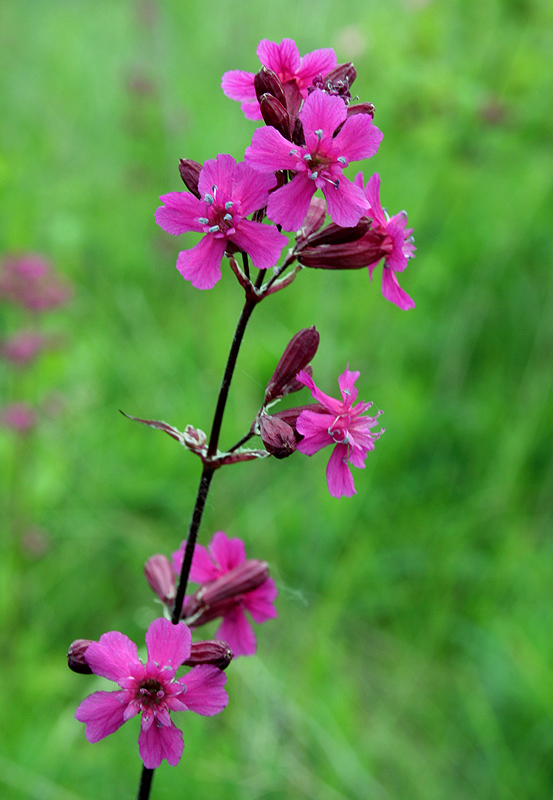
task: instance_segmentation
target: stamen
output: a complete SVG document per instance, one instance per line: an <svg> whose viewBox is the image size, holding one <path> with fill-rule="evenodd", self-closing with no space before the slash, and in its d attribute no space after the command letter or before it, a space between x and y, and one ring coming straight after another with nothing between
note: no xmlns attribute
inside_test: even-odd
<svg viewBox="0 0 553 800"><path fill-rule="evenodd" d="M219 231L220 230L220 226L218 225L212 225L208 230L209 233L214 233Z"/></svg>
<svg viewBox="0 0 553 800"><path fill-rule="evenodd" d="M321 129L319 129L315 131L315 135L316 134L318 140L321 141L323 137L323 130Z"/></svg>
<svg viewBox="0 0 553 800"><path fill-rule="evenodd" d="M231 214L229 213L228 213L224 215L223 219L226 221L232 221L233 218Z"/></svg>
<svg viewBox="0 0 553 800"><path fill-rule="evenodd" d="M319 176L319 174L316 170L309 175L309 179L314 180L318 178Z"/></svg>
<svg viewBox="0 0 553 800"><path fill-rule="evenodd" d="M233 202L234 201L230 200L225 203L225 208L226 210L230 210L233 206Z"/></svg>
<svg viewBox="0 0 553 800"><path fill-rule="evenodd" d="M211 205L214 201L214 197L211 194L207 193L205 195L205 202L206 202Z"/></svg>
<svg viewBox="0 0 553 800"><path fill-rule="evenodd" d="M339 156L336 160L345 166L347 166L347 159L343 156Z"/></svg>
<svg viewBox="0 0 553 800"><path fill-rule="evenodd" d="M289 151L289 155L290 157L297 156L297 149L294 149L294 148Z"/></svg>
<svg viewBox="0 0 553 800"><path fill-rule="evenodd" d="M311 155L309 153L305 153L307 154L304 154L303 159L304 160L308 162L311 160Z"/></svg>
<svg viewBox="0 0 553 800"><path fill-rule="evenodd" d="M199 223L203 225L209 224L209 219L206 217L199 217L198 220Z"/></svg>

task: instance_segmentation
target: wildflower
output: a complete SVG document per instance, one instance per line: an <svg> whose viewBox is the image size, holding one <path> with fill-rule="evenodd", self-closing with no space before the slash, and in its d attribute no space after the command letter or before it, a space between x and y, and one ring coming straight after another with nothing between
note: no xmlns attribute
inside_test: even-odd
<svg viewBox="0 0 553 800"><path fill-rule="evenodd" d="M86 736L89 742L96 742L117 730L125 722L141 712L141 729L138 740L140 757L148 769L157 768L165 758L173 767L180 761L184 746L182 732L173 723L169 712L190 710L202 715L210 716L221 712L228 704L228 696L224 688L226 677L217 667L210 665L195 666L186 676L175 678L177 669L189 658L191 650L191 632L183 623L172 625L168 620L160 618L152 622L146 634L148 658L145 666L138 658L136 645L122 633L114 631L101 635L99 642L91 642L84 651L84 658L93 673L114 681L122 688L112 692L98 691L86 698L77 708L75 718L86 724Z"/></svg>
<svg viewBox="0 0 553 800"><path fill-rule="evenodd" d="M296 43L291 39L284 38L280 44L263 39L259 44L256 52L262 65L276 74L283 86L285 93L298 92L300 99L308 97L308 88L317 76L326 74L336 66L336 55L331 48L318 49L301 57ZM238 70L231 70L223 75L221 86L225 95L231 99L241 102L241 108L247 118L254 120L260 120L262 116L257 98L254 82L255 77L254 73Z"/></svg>
<svg viewBox="0 0 553 800"><path fill-rule="evenodd" d="M344 227L355 226L368 209L368 202L363 190L345 177L342 170L351 162L375 155L383 135L373 123L371 114L355 114L349 117L344 100L338 96L331 96L317 88L307 97L299 114L306 145L293 145L273 127L260 128L254 132L251 145L246 148L245 159L253 168L263 173L278 170L286 170L296 173L290 182L274 191L269 197L266 216L289 232L299 230L308 212L311 199L317 188L321 189L325 197L329 214L333 222Z"/></svg>
<svg viewBox="0 0 553 800"><path fill-rule="evenodd" d="M350 496L356 493L353 479L348 463L359 468L364 468L364 462L368 451L374 449L374 442L383 432L372 433L370 429L376 425L380 411L373 417L362 416L373 404L361 402L354 405L358 392L354 385L360 374L359 372L349 371L349 365L339 379L339 385L342 396L341 401L328 396L318 389L310 375L302 370L297 377L299 381L309 388L313 397L326 411L303 410L297 419L296 429L304 437L297 445L298 451L310 456L329 444L335 446L327 466L327 481L329 492L333 497Z"/></svg>
<svg viewBox="0 0 553 800"><path fill-rule="evenodd" d="M19 256L10 256L5 258L0 265L0 299L19 304L34 312L44 311L65 303L70 298L71 292L68 286L62 284L48 261L38 254L26 254Z"/></svg>
<svg viewBox="0 0 553 800"><path fill-rule="evenodd" d="M415 247L412 235L413 229L406 228L407 220L407 214L404 210L390 218L381 205L379 196L380 182L380 175L376 173L370 177L365 190L365 194L370 205L368 213L372 218L372 230L383 237L382 248L388 251L384 261L382 280L382 293L385 298L404 310L415 307L414 301L399 285L396 273L404 270L409 260L414 257ZM380 255L368 264L369 272L371 279L375 267L381 259ZM355 184L363 188L363 173L358 173L355 179Z"/></svg>
<svg viewBox="0 0 553 800"><path fill-rule="evenodd" d="M232 155L221 154L205 162L200 174L198 184L199 198L192 192L172 192L159 197L165 205L158 208L155 215L158 225L171 234L178 235L187 231L194 231L206 234L192 249L178 253L177 268L183 277L199 289L210 289L221 279L221 262L224 254L230 245L249 254L254 265L260 269L267 269L275 265L288 239L272 227L244 219L247 215L266 206L270 189L277 185L274 175L257 173L243 162L237 164Z"/></svg>
<svg viewBox="0 0 553 800"><path fill-rule="evenodd" d="M0 356L1 356L15 365L21 366L26 364L32 362L46 345L46 338L40 334L29 331L22 331L7 339L0 343Z"/></svg>
<svg viewBox="0 0 553 800"><path fill-rule="evenodd" d="M23 434L34 428L38 421L37 415L31 406L24 402L14 402L3 407L0 411L0 424L17 432Z"/></svg>
<svg viewBox="0 0 553 800"><path fill-rule="evenodd" d="M192 610L203 615L187 623L196 626L222 615L223 621L216 633L216 638L228 642L235 656L255 654L256 648L256 639L251 625L246 616L246 610L257 624L278 616L273 603L278 593L274 581L268 577L267 563L246 558L244 542L238 538L229 539L224 532L216 532L207 548L196 543L190 574L190 581L203 585L193 596L186 598L183 613L185 620ZM176 572L180 574L185 546L185 541L173 555L173 565Z"/></svg>

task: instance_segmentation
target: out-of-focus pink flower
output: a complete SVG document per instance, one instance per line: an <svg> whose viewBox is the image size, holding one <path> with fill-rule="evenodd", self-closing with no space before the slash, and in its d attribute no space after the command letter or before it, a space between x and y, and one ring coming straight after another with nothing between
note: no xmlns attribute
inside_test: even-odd
<svg viewBox="0 0 553 800"><path fill-rule="evenodd" d="M261 174L253 170L243 162L237 164L232 156L220 153L217 158L206 161L200 174L198 184L199 198L188 192L172 192L159 197L165 205L156 210L156 222L166 231L176 236L189 230L206 234L199 243L189 250L180 252L177 261L177 270L198 289L210 289L221 279L221 260L230 243L250 256L254 265L261 270L275 266L283 248L289 241L274 227L247 220L246 216L264 207L267 203L270 189L276 185L276 177L271 174Z"/></svg>
<svg viewBox="0 0 553 800"><path fill-rule="evenodd" d="M256 639L251 625L246 616L246 610L257 624L278 617L274 604L278 592L272 578L264 577L263 582L253 590L230 595L215 608L221 612L216 616L223 616L223 621L216 633L216 638L227 641L235 656L255 654L256 649ZM202 584L202 589L213 586L215 582L235 571L240 572L241 565L251 564L254 569L263 562L247 561L244 543L239 538L229 539L223 531L215 533L208 548L196 543L190 574L190 581ZM180 573L184 553L185 541L173 555L173 565L176 572ZM231 580L225 589L232 589Z"/></svg>
<svg viewBox="0 0 553 800"><path fill-rule="evenodd" d="M40 352L44 347L46 342L45 337L40 334L29 331L22 331L7 339L0 343L0 356L16 365L23 365L32 361Z"/></svg>
<svg viewBox="0 0 553 800"><path fill-rule="evenodd" d="M180 761L184 746L182 732L173 723L169 712L190 710L202 715L210 716L221 712L228 704L228 696L224 688L226 675L215 666L205 665L196 666L185 676L176 679L176 673L181 664L189 658L191 650L191 632L182 622L174 626L167 619L153 620L146 634L148 658L145 666L137 657L137 646L127 636L115 631L103 634L98 642L91 642L85 649L84 658L93 673L116 682L121 688L112 692L98 691L86 698L77 709L74 718L86 724L86 736L89 742L96 742L117 730L125 722L141 712L141 729L138 740L140 757L148 769L158 768L164 758L174 767Z"/></svg>
<svg viewBox="0 0 553 800"><path fill-rule="evenodd" d="M261 173L284 170L296 173L290 182L273 192L268 199L267 216L288 231L300 230L309 210L311 199L317 188L321 190L326 198L328 212L333 222L344 227L354 227L368 210L368 202L363 190L345 177L342 170L351 162L370 157L377 152L382 136L369 114L357 114L348 117L347 106L342 98L328 95L318 88L307 97L299 114L305 138L305 146L293 145L273 127L260 128L254 132L251 145L245 150L245 161Z"/></svg>
<svg viewBox="0 0 553 800"><path fill-rule="evenodd" d="M35 412L31 406L24 402L15 402L5 406L0 411L0 424L17 432L22 434L28 432L36 425L38 420Z"/></svg>
<svg viewBox="0 0 553 800"><path fill-rule="evenodd" d="M365 193L370 206L368 213L373 219L372 226L373 232L384 234L383 249L389 249L389 254L385 257L382 278L382 293L384 297L402 309L406 310L415 306L414 301L399 285L396 273L403 271L406 267L409 259L413 258L416 250L412 234L414 229L406 228L407 220L407 213L403 211L390 217L381 206L379 194L380 186L380 174L374 173L367 183ZM358 187L363 188L363 173L358 173L355 178L355 183ZM371 281L374 268L382 258L379 258L368 265Z"/></svg>
<svg viewBox="0 0 553 800"><path fill-rule="evenodd" d="M302 370L297 377L299 381L309 388L313 397L325 409L327 413L315 412L307 409L302 411L297 420L296 429L304 437L297 445L298 451L310 456L329 445L334 445L334 449L327 466L327 483L330 494L335 497L350 496L356 493L352 474L348 464L362 469L368 451L373 450L375 441L384 431L374 433L370 431L377 423L380 411L373 417L361 416L374 404L361 402L354 404L359 390L354 385L361 373L349 370L349 366L339 378L339 385L342 396L341 400L334 399L318 389L311 376Z"/></svg>
<svg viewBox="0 0 553 800"><path fill-rule="evenodd" d="M71 296L71 289L60 281L49 262L40 255L30 254L16 256L7 256L0 265L0 299L6 300L21 305L34 312L44 311L66 303Z"/></svg>
<svg viewBox="0 0 553 800"><path fill-rule="evenodd" d="M256 52L262 65L276 74L283 85L285 93L290 83L300 94L305 99L308 94L308 89L317 75L325 75L336 66L336 55L331 48L318 49L301 57L296 43L291 39L284 38L280 44L263 39L259 44ZM223 75L221 86L226 96L241 103L242 110L247 118L259 121L262 117L254 85L254 73L238 70L231 70Z"/></svg>

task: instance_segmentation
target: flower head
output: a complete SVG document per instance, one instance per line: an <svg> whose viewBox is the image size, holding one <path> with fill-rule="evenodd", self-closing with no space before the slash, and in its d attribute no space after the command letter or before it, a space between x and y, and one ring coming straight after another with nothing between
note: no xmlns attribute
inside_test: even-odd
<svg viewBox="0 0 553 800"><path fill-rule="evenodd" d="M0 424L15 431L16 433L24 434L33 429L38 421L37 415L33 408L28 403L22 402L13 402L0 409Z"/></svg>
<svg viewBox="0 0 553 800"><path fill-rule="evenodd" d="M311 376L302 370L297 377L299 381L309 388L313 397L323 407L324 411L303 410L297 419L296 430L304 437L297 445L298 451L310 456L329 444L335 446L327 467L327 483L330 494L335 497L345 496L349 497L356 493L349 464L359 468L364 468L364 461L369 450L373 450L375 440L379 438L383 430L372 434L371 429L376 425L380 411L373 417L361 416L371 407L373 403L355 402L358 392L354 385L360 374L359 372L349 371L349 366L339 378L339 384L342 396L340 401L325 394L317 388Z"/></svg>
<svg viewBox="0 0 553 800"><path fill-rule="evenodd" d="M117 683L121 689L112 692L98 691L87 697L79 706L75 714L76 719L86 724L86 736L89 742L96 742L114 732L125 722L138 714L142 714L141 729L138 740L140 757L148 769L157 768L165 758L173 767L180 761L184 746L182 732L173 723L169 712L190 710L202 715L213 715L222 711L228 703L228 696L224 688L226 677L216 666L204 665L194 667L185 677L175 678L178 668L189 658L191 649L191 632L183 623L173 625L168 620L160 618L153 621L146 634L148 658L145 666L138 658L136 645L122 633L114 631L101 635L99 642L90 642L83 655L92 672Z"/></svg>
<svg viewBox="0 0 553 800"><path fill-rule="evenodd" d="M283 86L296 91L305 99L308 94L308 87L313 83L313 79L320 75L325 75L336 66L336 55L331 48L318 49L301 57L296 43L291 39L284 38L280 44L265 39L260 42L256 51L262 65L276 74ZM238 70L231 70L223 75L221 86L225 95L231 99L241 102L241 108L247 118L257 120L262 118L254 85L254 73Z"/></svg>
<svg viewBox="0 0 553 800"><path fill-rule="evenodd" d="M222 531L215 533L208 548L196 543L190 574L190 581L202 584L201 589L187 601L198 598L206 611L194 624L200 624L221 615L224 619L216 633L216 638L228 642L235 656L255 654L256 649L256 639L251 625L246 616L246 610L257 624L278 616L274 604L277 594L277 590L274 581L268 577L267 565L256 560L247 560L243 541L238 538L230 539ZM173 565L176 572L181 571L185 542L173 555ZM209 609L210 595L214 597L213 607ZM202 594L208 600L207 604L202 604ZM187 602L185 601L183 615L187 614Z"/></svg>
<svg viewBox="0 0 553 800"><path fill-rule="evenodd" d="M382 133L373 123L371 114L348 115L346 104L341 97L329 95L320 89L316 89L307 97L299 114L305 139L305 146L293 145L273 127L260 128L254 132L251 145L245 151L245 161L261 173L284 170L296 173L290 182L270 194L267 209L268 217L288 231L299 230L308 212L311 199L317 188L321 189L326 199L329 214L333 222L344 227L355 226L368 208L368 202L363 190L345 177L343 171L349 162L367 158L375 154L382 139Z"/></svg>
<svg viewBox="0 0 553 800"><path fill-rule="evenodd" d="M40 255L32 254L26 254L18 256L7 256L0 265L0 299L20 305L34 312L44 311L67 302L72 292L68 286L61 283L49 262Z"/></svg>
<svg viewBox="0 0 553 800"><path fill-rule="evenodd" d="M206 161L199 175L198 187L199 197L189 192L172 192L159 197L165 205L158 208L155 215L158 226L175 236L190 230L205 234L200 242L189 250L180 252L177 261L177 270L198 289L210 289L221 279L221 261L230 244L249 254L254 265L260 269L267 269L275 265L288 239L273 227L247 220L246 216L266 206L270 189L276 185L275 175L257 173L244 163L237 163L231 155L219 154L217 158Z"/></svg>
<svg viewBox="0 0 553 800"><path fill-rule="evenodd" d="M374 232L383 236L382 247L389 252L384 261L382 280L382 295L402 309L414 308L415 304L412 299L399 285L396 273L403 271L406 267L409 259L414 257L415 248L412 234L414 229L406 228L407 220L407 213L403 211L391 217L387 213L381 206L379 194L380 186L380 175L376 173L371 176L366 186L365 193L370 206L368 214L373 219L371 227ZM380 255L377 259L368 264L369 272L372 280L373 270L381 259ZM363 189L363 173L358 173L355 179L355 184Z"/></svg>

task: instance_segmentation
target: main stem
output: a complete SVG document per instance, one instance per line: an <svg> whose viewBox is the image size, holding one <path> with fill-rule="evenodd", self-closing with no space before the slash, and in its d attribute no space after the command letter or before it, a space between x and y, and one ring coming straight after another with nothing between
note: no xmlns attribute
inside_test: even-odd
<svg viewBox="0 0 553 800"><path fill-rule="evenodd" d="M216 453L230 386L246 327L255 306L259 301L257 298L247 297L236 327L220 388L214 415L207 452L207 458L204 463L188 533L184 556L171 621L174 625L179 622L197 537L211 482L216 468L210 461ZM151 786L154 770L144 767L142 773L137 800L149 800Z"/></svg>

